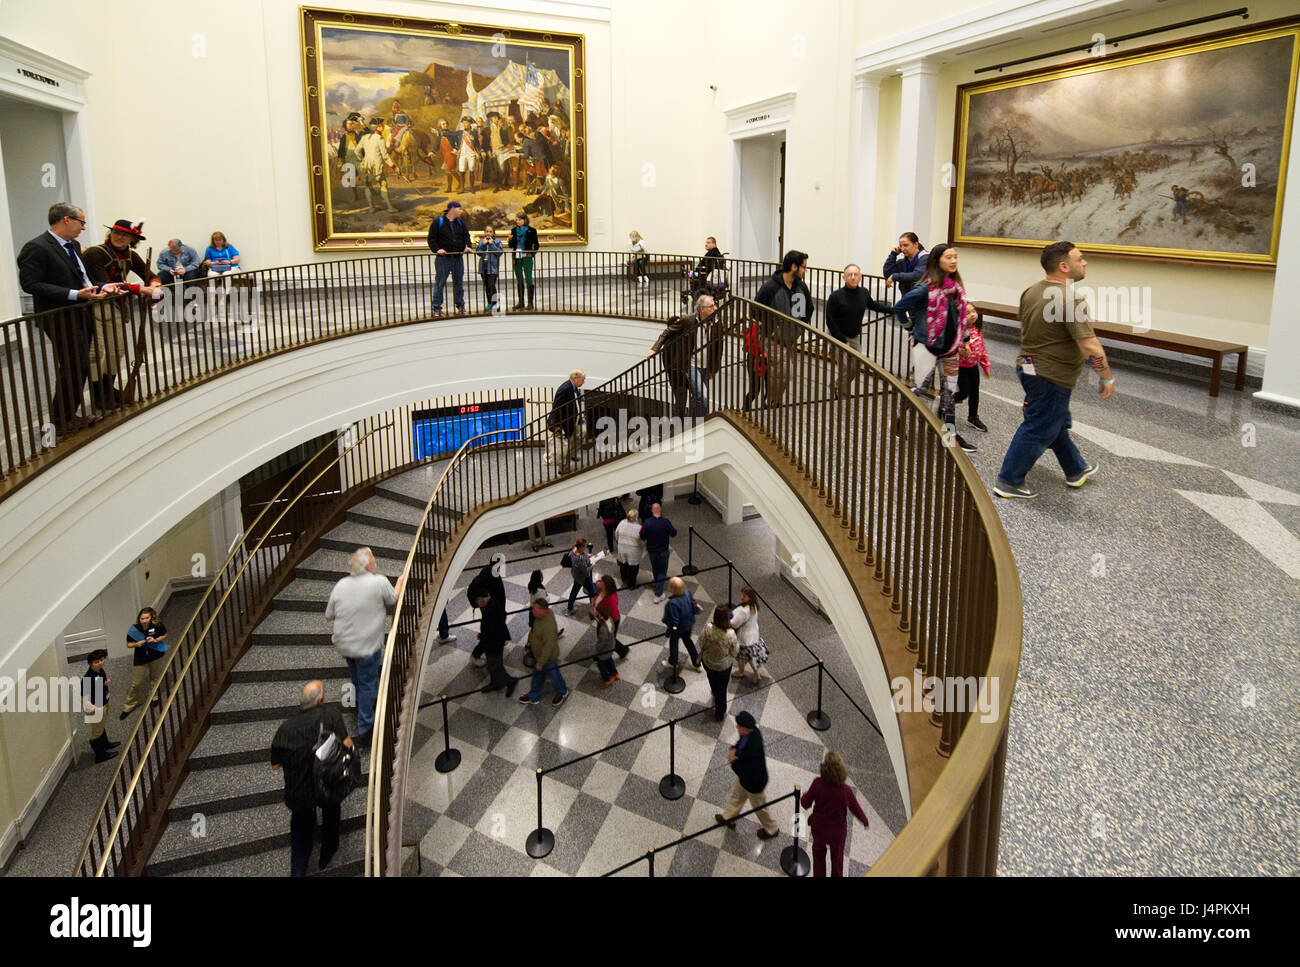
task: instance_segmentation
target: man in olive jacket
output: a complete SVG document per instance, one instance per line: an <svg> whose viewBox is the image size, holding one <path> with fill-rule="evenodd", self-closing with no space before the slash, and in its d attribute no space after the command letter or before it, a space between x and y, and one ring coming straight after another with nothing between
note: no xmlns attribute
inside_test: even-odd
<svg viewBox="0 0 1300 967"><path fill-rule="evenodd" d="M567 698L568 688L558 668L559 653L557 624L544 593L540 593L532 599L533 624L528 637L528 646L533 652L535 663L529 691L520 698L520 704L535 705L539 703L541 690L544 681L549 678L556 693L551 704L555 707L562 705Z"/></svg>
<svg viewBox="0 0 1300 967"><path fill-rule="evenodd" d="M737 744L729 750L728 759L737 777L729 803L723 812L714 816L717 822L735 828L734 818L741 812L746 800L757 810L755 815L762 827L757 836L764 840L776 837L780 828L766 807L765 789L768 780L762 736L751 713L742 710L735 718L739 737Z"/></svg>

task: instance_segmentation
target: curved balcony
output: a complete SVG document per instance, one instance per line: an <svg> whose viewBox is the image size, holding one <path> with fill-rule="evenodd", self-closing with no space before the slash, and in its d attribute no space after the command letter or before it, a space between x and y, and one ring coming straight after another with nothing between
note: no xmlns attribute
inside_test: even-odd
<svg viewBox="0 0 1300 967"><path fill-rule="evenodd" d="M870 693L916 668L941 678L995 676L1000 680L997 713L989 722L955 711L897 715L913 817L873 868L880 873L988 873L994 870L1006 726L1020 650L1020 592L1010 550L986 492L963 455L943 445L939 423L890 372L903 366L902 332L889 324L869 329L865 354L854 353L818 331L736 297L720 315L721 357L704 365L715 370L705 419L688 431L752 473L748 479L794 496L834 562L821 577L835 576L873 633L880 679L865 683ZM281 355L377 330L428 322L432 294L427 259L406 256L263 272L270 298L260 321L233 328L230 301L187 330L150 319L137 303L122 315L121 403L109 400L104 421L61 439L40 432L42 379L36 351L19 377L7 376L6 392L27 379L25 421L10 421L4 496L97 439L196 388ZM460 452L436 488L407 568L409 578L387 650L367 822L367 869L375 874L397 874L404 771L431 615L437 614L460 553L511 516L533 514L549 499L572 503L564 488L590 486L592 474L636 473L646 456L623 443L586 454L581 473L559 478L547 469L545 424L533 423L516 440ZM537 313L615 317L660 323L679 303L682 281L671 277L643 295L622 275L623 254L543 252ZM652 358L606 381L588 394L595 411L671 420L680 388ZM790 379L785 396L756 411L743 407L748 381L744 339L753 323L772 345ZM774 269L760 263L732 263L731 288L749 290ZM6 345L37 346L38 329L31 318L8 324ZM815 297L822 299L836 286L833 274L809 272ZM831 400L840 379L854 387ZM455 521L438 518L447 507L457 509ZM99 870L120 873L110 861Z"/></svg>

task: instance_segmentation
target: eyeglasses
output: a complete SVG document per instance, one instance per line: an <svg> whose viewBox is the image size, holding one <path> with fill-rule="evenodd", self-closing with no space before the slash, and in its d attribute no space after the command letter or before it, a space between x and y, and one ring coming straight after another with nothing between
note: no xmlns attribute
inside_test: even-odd
<svg viewBox="0 0 1300 967"><path fill-rule="evenodd" d="M70 219L79 222L84 228L86 224L85 219L74 216L64 216Z"/></svg>

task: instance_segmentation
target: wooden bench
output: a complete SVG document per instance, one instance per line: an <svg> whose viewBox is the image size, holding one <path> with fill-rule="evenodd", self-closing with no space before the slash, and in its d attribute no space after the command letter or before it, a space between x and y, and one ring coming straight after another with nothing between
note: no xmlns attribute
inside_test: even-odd
<svg viewBox="0 0 1300 967"><path fill-rule="evenodd" d="M1235 353L1237 357L1235 391L1244 390L1248 349L1247 345L1151 329L1137 329L1132 326L1096 321L1091 325L1098 338L1130 343L1212 359L1212 365L1209 396L1216 398L1219 394L1223 356ZM972 304L986 315L1018 321L1018 306L978 301Z"/></svg>

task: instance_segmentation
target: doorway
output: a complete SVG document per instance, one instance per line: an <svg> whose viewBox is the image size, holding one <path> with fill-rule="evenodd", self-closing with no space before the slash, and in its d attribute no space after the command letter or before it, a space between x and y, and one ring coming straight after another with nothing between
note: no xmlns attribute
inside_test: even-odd
<svg viewBox="0 0 1300 967"><path fill-rule="evenodd" d="M779 261L782 253L784 229L784 207L785 131L776 131L736 141L738 157L738 232L733 255L743 259Z"/></svg>

